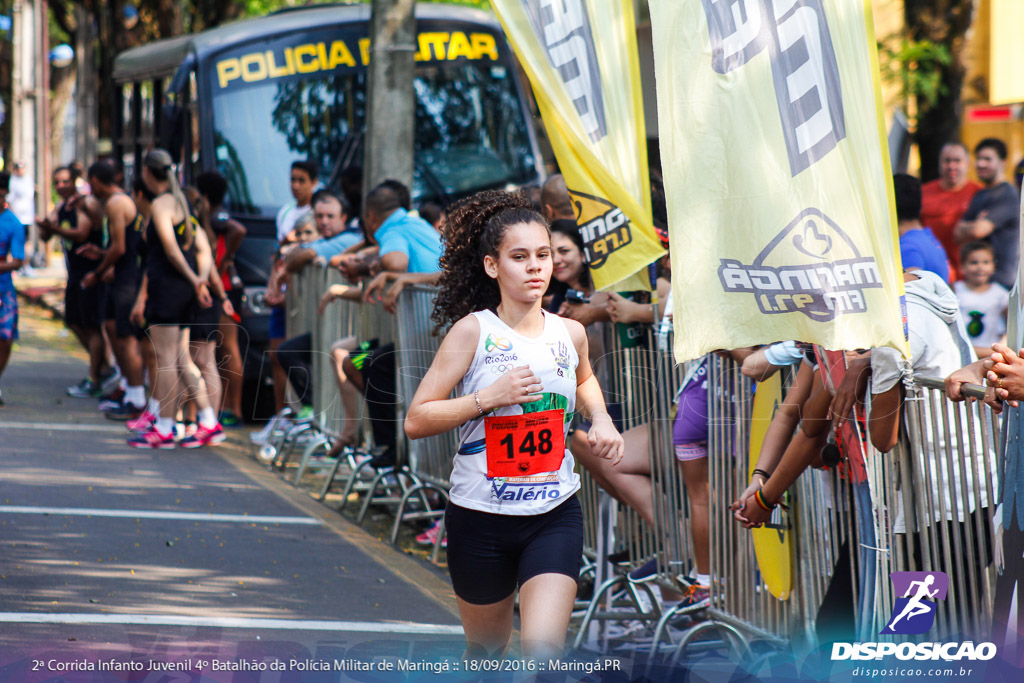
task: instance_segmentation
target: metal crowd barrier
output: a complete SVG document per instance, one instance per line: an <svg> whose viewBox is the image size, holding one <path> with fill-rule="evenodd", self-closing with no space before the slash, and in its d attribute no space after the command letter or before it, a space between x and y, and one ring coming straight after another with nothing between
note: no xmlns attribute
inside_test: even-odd
<svg viewBox="0 0 1024 683"><path fill-rule="evenodd" d="M907 438L886 481L882 499L892 518L902 511L906 532L897 534L894 523L885 530L892 563L892 571L944 571L950 580L946 599L937 601L936 624L941 638L979 637L988 633L992 620L995 579L993 556L992 522L998 500L1000 439L999 417L984 403L954 403L945 398L942 379L917 376L908 390L905 408ZM972 392L977 399L984 395L979 387ZM877 613L885 618L890 612L879 609Z"/></svg>
<svg viewBox="0 0 1024 683"><path fill-rule="evenodd" d="M344 508L353 493L363 497L356 518L361 524L373 504L395 508L391 539L395 543L402 522L441 517L448 494L451 460L458 442L454 432L409 444L402 429L406 407L436 352L442 337L432 335L431 315L436 289L419 286L407 287L398 299L396 315L386 311L379 305L338 299L327 306L323 316L318 315L317 306L327 288L335 284L348 284L337 270L313 264L292 277L287 300L288 338L309 332L311 336L314 419L276 433L274 465L283 471L289 464L298 444L304 447L292 481L299 486L308 470L321 471L319 498L324 501L337 480L343 480L340 508ZM397 434L397 466L374 469L369 461L375 452L362 395L356 403L362 436L356 449L345 449L336 462L315 462L315 454L328 452L331 441L341 433L345 416L338 388L332 345L349 336L357 343L377 339L379 347L394 343L396 352L396 384L399 402L395 427ZM436 561L442 539L439 533L433 556Z"/></svg>
<svg viewBox="0 0 1024 683"><path fill-rule="evenodd" d="M792 487L791 538L795 541L794 588L788 601L772 598L760 576L749 532L736 523L727 507L748 484L746 461L752 410L751 386L734 362L713 356L710 369L710 467L712 570L711 605L707 611L708 621L683 635L679 652L700 631L719 629L745 653L751 640L762 639L771 643L795 642L812 649L817 643L818 616L831 581L840 572L851 573L856 637L863 640L910 639L905 636L880 636L896 600L888 574L895 571L943 571L950 579L948 597L937 604L938 637L934 632L917 638L981 637L991 624L994 578L991 531L998 489L998 417L982 402L956 404L946 399L941 378L915 377L907 386L900 443L891 453L881 454L865 439L866 482L857 485L834 470L807 470ZM969 394L979 399L984 393L977 387ZM905 534L897 520L906 520Z"/></svg>
<svg viewBox="0 0 1024 683"><path fill-rule="evenodd" d="M648 469L651 485L653 525L647 523L636 511L600 492L595 482L583 471L583 502L585 517L585 548L592 561L583 570L601 578L609 548L625 546L631 561L625 569L631 570L653 560L657 567L656 573L641 583L630 581L624 571L616 573L604 581L598 581L575 638L576 648L587 642L610 640L614 634L601 633L592 622L633 621L645 626L637 635L646 638L653 632L652 651L656 651L663 636L668 635L667 622L680 614L676 608L668 608L661 598L661 591L679 592L681 586L676 577L687 574L693 566L688 502L672 444L673 398L684 377L684 366L677 367L665 345L659 346L650 325L632 327L631 345L625 347L619 330L608 324L603 333L603 368L598 369L607 402L622 405L623 429L627 434L627 449L635 437L629 430L644 430L648 443Z"/></svg>

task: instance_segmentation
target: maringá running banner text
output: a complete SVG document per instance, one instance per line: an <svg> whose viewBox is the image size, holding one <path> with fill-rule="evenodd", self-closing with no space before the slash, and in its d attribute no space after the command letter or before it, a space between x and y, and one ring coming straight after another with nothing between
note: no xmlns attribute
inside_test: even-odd
<svg viewBox="0 0 1024 683"><path fill-rule="evenodd" d="M655 55L661 153L668 206L672 256L674 317L683 333L675 335L677 360L692 359L710 351L792 339L820 344L829 350L889 346L907 353L901 307L903 284L886 139L880 100L876 47L869 0L650 0Z"/></svg>

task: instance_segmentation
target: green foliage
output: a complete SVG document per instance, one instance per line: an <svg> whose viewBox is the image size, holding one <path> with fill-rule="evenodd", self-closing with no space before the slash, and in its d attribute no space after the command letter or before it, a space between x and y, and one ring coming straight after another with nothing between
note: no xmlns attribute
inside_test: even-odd
<svg viewBox="0 0 1024 683"><path fill-rule="evenodd" d="M919 109L924 110L934 107L939 97L948 93L948 89L943 80L943 70L951 64L952 58L949 47L943 44L937 44L927 40L915 41L902 36L893 36L878 44L881 77L888 83L895 83L900 86L903 99L916 98Z"/></svg>

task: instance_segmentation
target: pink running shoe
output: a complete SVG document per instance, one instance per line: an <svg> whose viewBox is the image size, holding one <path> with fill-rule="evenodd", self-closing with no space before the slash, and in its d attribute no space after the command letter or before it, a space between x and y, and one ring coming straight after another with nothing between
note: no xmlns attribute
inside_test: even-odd
<svg viewBox="0 0 1024 683"><path fill-rule="evenodd" d="M175 448L175 443L172 434L165 435L160 433L154 426L148 430L139 434L128 440L128 445L137 448L166 449L171 449Z"/></svg>
<svg viewBox="0 0 1024 683"><path fill-rule="evenodd" d="M139 417L126 422L126 426L129 431L142 432L148 431L157 420L157 416L153 415L147 408Z"/></svg>
<svg viewBox="0 0 1024 683"><path fill-rule="evenodd" d="M442 520L438 519L425 531L417 536L415 537L416 544L432 546L436 543L437 536L439 532ZM447 548L447 537L442 539L441 546L443 548Z"/></svg>
<svg viewBox="0 0 1024 683"><path fill-rule="evenodd" d="M179 442L179 445L184 448L196 448L207 445L215 445L224 441L226 436L220 424L218 422L213 428L209 428L199 425L194 434L186 437Z"/></svg>

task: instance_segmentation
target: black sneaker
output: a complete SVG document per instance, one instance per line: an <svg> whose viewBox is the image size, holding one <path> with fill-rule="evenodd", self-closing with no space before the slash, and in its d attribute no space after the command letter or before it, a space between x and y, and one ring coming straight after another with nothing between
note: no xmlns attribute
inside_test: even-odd
<svg viewBox="0 0 1024 683"><path fill-rule="evenodd" d="M642 583L653 580L657 578L657 559L651 559L643 565L629 572L627 576L629 581L633 583Z"/></svg>
<svg viewBox="0 0 1024 683"><path fill-rule="evenodd" d="M66 394L71 397L78 398L98 398L102 390L100 386L93 382L91 378L85 378L77 385L70 386L66 388Z"/></svg>
<svg viewBox="0 0 1024 683"><path fill-rule="evenodd" d="M126 421L135 419L141 416L145 408L144 406L136 406L128 402L124 402L111 409L103 412L104 416L112 420Z"/></svg>

